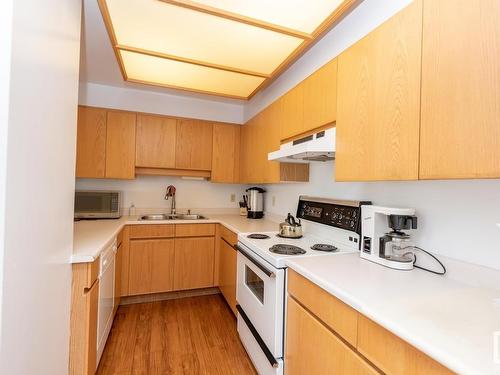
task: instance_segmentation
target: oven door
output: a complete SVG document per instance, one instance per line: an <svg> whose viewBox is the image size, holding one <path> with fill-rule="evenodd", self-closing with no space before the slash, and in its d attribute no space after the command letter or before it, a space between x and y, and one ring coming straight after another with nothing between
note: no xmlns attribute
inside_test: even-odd
<svg viewBox="0 0 500 375"><path fill-rule="evenodd" d="M237 248L238 252L237 261L237 300L239 307L244 313L248 321L246 325L251 326L261 339L262 342L268 350L276 358L282 358L283 354L283 334L285 271L284 269L276 269L263 260L242 244L238 243ZM238 318L239 326L242 317L240 312Z"/></svg>

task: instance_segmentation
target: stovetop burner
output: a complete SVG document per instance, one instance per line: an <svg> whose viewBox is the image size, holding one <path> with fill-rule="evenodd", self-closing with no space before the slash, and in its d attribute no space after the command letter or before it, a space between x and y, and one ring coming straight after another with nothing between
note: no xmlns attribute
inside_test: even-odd
<svg viewBox="0 0 500 375"><path fill-rule="evenodd" d="M268 239L271 237L265 234L257 233L253 233L248 235L247 234L247 238L256 239Z"/></svg>
<svg viewBox="0 0 500 375"><path fill-rule="evenodd" d="M311 248L312 250L328 252L333 252L338 251L338 248L332 245L319 243L318 244L314 244Z"/></svg>
<svg viewBox="0 0 500 375"><path fill-rule="evenodd" d="M277 244L272 246L269 250L274 253L278 254L287 255L296 255L305 254L306 252L305 250L299 247L293 245L283 244Z"/></svg>

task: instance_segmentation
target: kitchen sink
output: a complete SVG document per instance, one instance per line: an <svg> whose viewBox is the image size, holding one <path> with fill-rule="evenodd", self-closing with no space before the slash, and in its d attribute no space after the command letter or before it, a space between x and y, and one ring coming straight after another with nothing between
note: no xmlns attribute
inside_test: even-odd
<svg viewBox="0 0 500 375"><path fill-rule="evenodd" d="M147 215L144 215L139 218L139 220L151 221L172 220L198 220L207 219L204 216L196 214L151 214Z"/></svg>

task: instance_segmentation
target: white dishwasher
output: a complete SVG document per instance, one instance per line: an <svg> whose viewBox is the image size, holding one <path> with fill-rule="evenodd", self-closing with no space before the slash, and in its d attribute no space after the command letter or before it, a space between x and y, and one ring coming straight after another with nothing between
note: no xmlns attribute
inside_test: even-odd
<svg viewBox="0 0 500 375"><path fill-rule="evenodd" d="M99 290L97 336L97 355L96 368L97 368L105 346L107 338L111 329L113 319L115 279L115 256L117 248L116 240L107 248L103 251L100 257Z"/></svg>

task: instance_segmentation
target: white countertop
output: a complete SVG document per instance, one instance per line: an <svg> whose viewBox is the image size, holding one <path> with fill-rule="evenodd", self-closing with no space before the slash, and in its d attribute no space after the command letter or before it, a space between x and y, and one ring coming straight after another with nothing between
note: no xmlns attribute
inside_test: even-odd
<svg viewBox="0 0 500 375"><path fill-rule="evenodd" d="M461 374L489 374L500 373L500 364L494 364L494 331L500 331L500 285L494 288L474 286L443 276L435 275L421 270L403 271L393 270L359 258L358 254L339 255L330 257L316 257L286 260L288 266L355 309L452 370Z"/></svg>
<svg viewBox="0 0 500 375"><path fill-rule="evenodd" d="M209 219L195 220L176 220L154 221L144 221L138 220L138 216L123 216L119 219L85 220L78 221L74 223L74 230L73 253L71 259L71 263L80 263L93 262L107 246L111 244L116 236L125 225L130 224L139 224L143 225L154 224L178 224L201 223L221 223L229 229L236 233L243 232L257 232L277 230L278 226L276 222L266 219L248 219L244 216L224 214L226 215L209 215Z"/></svg>

